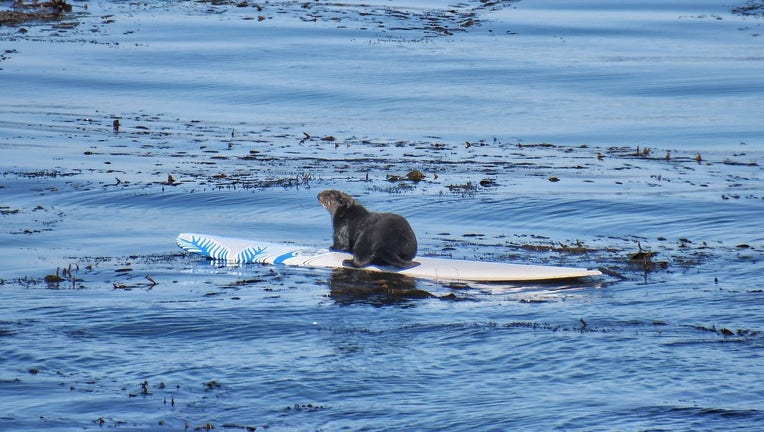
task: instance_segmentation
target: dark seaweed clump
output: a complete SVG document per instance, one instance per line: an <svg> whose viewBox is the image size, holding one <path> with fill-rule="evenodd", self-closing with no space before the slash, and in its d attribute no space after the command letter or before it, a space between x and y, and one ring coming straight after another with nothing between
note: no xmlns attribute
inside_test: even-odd
<svg viewBox="0 0 764 432"><path fill-rule="evenodd" d="M732 8L731 12L735 14L750 16L759 15L764 16L764 1L750 0L743 5L736 7Z"/></svg>
<svg viewBox="0 0 764 432"><path fill-rule="evenodd" d="M67 12L72 12L72 5L63 0L53 0L47 2L39 3L35 2L30 4L25 4L19 1L13 3L13 10L0 11L0 25L15 26L31 22L44 22L62 20Z"/></svg>
<svg viewBox="0 0 764 432"><path fill-rule="evenodd" d="M258 22L270 19L276 15L286 15L295 16L303 22L333 22L340 28L354 27L363 30L374 30L382 32L420 32L422 37L447 36L460 32L465 32L474 27L479 27L482 22L480 12L487 10L495 10L505 8L513 4L517 0L469 0L443 8L434 9L372 3L324 2L303 2L285 1L251 2L239 0L198 0L214 7L223 7L252 8L256 10ZM256 19L252 16L244 19Z"/></svg>

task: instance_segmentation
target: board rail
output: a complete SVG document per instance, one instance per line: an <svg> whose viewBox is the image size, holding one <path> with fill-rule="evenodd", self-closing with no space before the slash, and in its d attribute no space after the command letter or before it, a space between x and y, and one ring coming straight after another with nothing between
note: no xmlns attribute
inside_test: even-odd
<svg viewBox="0 0 764 432"><path fill-rule="evenodd" d="M194 233L180 233L175 243L184 250L217 261L234 264L248 264L253 263L320 268L352 268L344 265L343 261L353 258L351 254L327 249L293 245ZM359 270L393 273L424 279L462 282L506 282L543 281L598 276L602 274L599 270L578 268L477 261L417 256L414 266L402 269L398 267L370 265Z"/></svg>

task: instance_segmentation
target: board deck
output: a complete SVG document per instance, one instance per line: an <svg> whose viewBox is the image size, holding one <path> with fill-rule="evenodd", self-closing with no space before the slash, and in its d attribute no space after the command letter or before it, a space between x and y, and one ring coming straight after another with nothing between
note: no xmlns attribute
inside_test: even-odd
<svg viewBox="0 0 764 432"><path fill-rule="evenodd" d="M345 267L342 261L352 258L351 254L288 244L282 244L193 233L181 233L177 238L177 244L183 249L215 260L238 264L255 263L307 267L338 268ZM490 282L535 281L576 278L601 275L601 271L578 268L487 262L425 257L417 256L414 261L419 264L405 269L386 266L366 266L362 270L396 273L412 277L436 280Z"/></svg>

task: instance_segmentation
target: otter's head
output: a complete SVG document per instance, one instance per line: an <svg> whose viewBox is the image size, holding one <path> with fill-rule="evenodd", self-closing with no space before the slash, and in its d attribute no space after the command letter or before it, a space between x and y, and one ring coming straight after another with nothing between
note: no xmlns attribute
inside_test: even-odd
<svg viewBox="0 0 764 432"><path fill-rule="evenodd" d="M318 194L318 200L324 208L326 208L333 217L335 213L339 208L350 208L358 203L349 195L343 192L336 190L325 190Z"/></svg>

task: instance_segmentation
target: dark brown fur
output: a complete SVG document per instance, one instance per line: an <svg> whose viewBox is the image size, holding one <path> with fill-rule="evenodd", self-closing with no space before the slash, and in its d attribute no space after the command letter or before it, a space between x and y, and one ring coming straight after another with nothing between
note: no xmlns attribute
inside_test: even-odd
<svg viewBox="0 0 764 432"><path fill-rule="evenodd" d="M345 264L355 267L362 267L370 264L385 265L390 265L401 268L413 266L412 261L417 251L417 242L416 237L408 221L400 215L389 213L380 213L370 212L351 196L343 192L335 190L327 190L318 194L318 200L329 212L332 218L334 232L332 250L351 252L353 256L353 260L346 260Z"/></svg>

